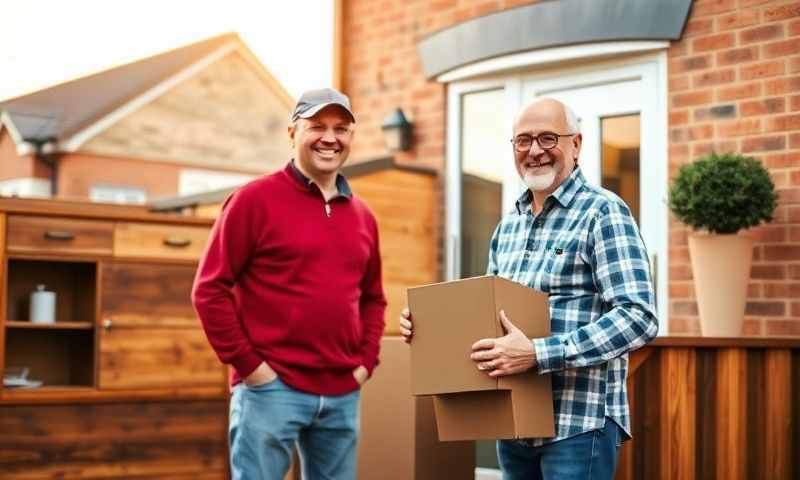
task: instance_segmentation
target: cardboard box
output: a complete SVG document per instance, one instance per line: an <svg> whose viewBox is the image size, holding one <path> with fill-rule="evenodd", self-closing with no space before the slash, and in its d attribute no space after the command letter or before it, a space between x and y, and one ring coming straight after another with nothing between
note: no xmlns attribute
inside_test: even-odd
<svg viewBox="0 0 800 480"><path fill-rule="evenodd" d="M411 379L409 346L399 337L384 337L381 341L380 364L362 390L361 401L361 428L359 441L358 470L357 479L406 480L475 479L475 448L473 442L440 442L437 438L432 397L413 397L410 388Z"/></svg>
<svg viewBox="0 0 800 480"><path fill-rule="evenodd" d="M504 310L509 319L530 338L550 336L549 302L546 294L499 277L485 276L418 287L409 289L409 304L414 324L414 337L411 345L412 393L416 395L434 395L434 405L439 439L443 441L509 438L546 437L555 435L551 380L549 375L540 375L533 370L522 374L493 378L477 368L477 364L470 357L472 345L479 339L499 337L505 335L498 312Z"/></svg>

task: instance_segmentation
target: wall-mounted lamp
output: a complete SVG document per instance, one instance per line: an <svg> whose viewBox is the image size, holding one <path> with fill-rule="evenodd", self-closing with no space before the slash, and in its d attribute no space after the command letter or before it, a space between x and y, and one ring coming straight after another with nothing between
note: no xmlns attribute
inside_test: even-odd
<svg viewBox="0 0 800 480"><path fill-rule="evenodd" d="M413 126L407 119L403 112L400 108L397 108L385 118L382 127L387 148L390 152L405 151L409 150L412 144Z"/></svg>

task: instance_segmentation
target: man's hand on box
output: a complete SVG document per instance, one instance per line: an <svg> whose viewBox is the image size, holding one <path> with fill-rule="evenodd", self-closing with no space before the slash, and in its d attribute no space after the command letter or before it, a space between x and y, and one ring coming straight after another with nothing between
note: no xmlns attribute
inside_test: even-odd
<svg viewBox="0 0 800 480"><path fill-rule="evenodd" d="M490 377L495 377L525 372L536 365L536 359L532 341L508 319L503 310L500 310L500 320L507 333L505 336L497 338L482 339L473 344L471 359L476 362L478 370L487 371Z"/></svg>
<svg viewBox="0 0 800 480"><path fill-rule="evenodd" d="M410 311L405 307L401 312L399 320L400 331L406 343L410 343L413 335L413 328Z"/></svg>

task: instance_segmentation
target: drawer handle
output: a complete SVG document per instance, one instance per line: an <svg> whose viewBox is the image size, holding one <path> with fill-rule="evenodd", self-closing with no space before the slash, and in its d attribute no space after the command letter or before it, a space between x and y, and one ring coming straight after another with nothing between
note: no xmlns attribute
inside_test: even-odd
<svg viewBox="0 0 800 480"><path fill-rule="evenodd" d="M189 246L192 242L191 239L183 238L179 238L170 237L162 239L164 246L181 248Z"/></svg>
<svg viewBox="0 0 800 480"><path fill-rule="evenodd" d="M49 230L44 233L44 237L49 240L69 241L74 239L75 235L71 232L65 231L61 231Z"/></svg>

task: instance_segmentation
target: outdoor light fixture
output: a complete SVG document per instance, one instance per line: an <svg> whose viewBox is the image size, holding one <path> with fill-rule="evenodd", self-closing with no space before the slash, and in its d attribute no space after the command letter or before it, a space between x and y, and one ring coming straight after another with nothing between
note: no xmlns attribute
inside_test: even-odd
<svg viewBox="0 0 800 480"><path fill-rule="evenodd" d="M406 151L411 148L412 141L413 125L407 119L402 110L398 107L387 116L382 124L386 145L390 152Z"/></svg>

